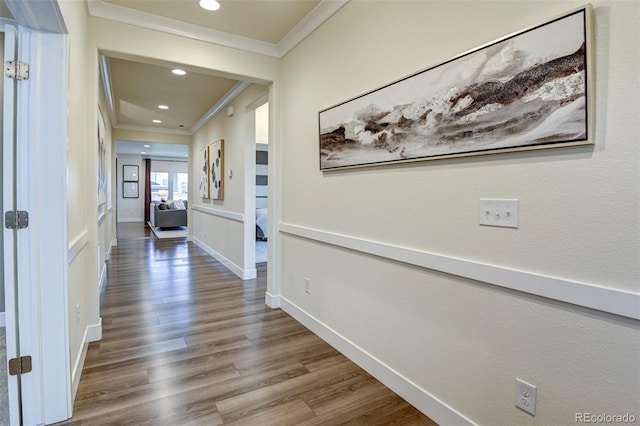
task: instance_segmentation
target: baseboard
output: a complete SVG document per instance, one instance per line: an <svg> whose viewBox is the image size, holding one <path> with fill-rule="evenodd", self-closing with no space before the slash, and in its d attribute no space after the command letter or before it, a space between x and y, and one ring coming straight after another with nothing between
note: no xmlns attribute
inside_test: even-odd
<svg viewBox="0 0 640 426"><path fill-rule="evenodd" d="M192 241L199 247L226 267L243 280L255 279L257 276L257 268L247 269L243 269L225 257L208 246L196 237L192 237Z"/></svg>
<svg viewBox="0 0 640 426"><path fill-rule="evenodd" d="M144 218L120 218L119 220L118 218L118 223L133 223L140 222L145 223Z"/></svg>
<svg viewBox="0 0 640 426"><path fill-rule="evenodd" d="M107 267L106 263L103 263L102 271L101 272L99 282L99 293L101 293L106 283L107 275Z"/></svg>
<svg viewBox="0 0 640 426"><path fill-rule="evenodd" d="M5 319L6 314L3 312L1 313L0 314L0 327L5 327L6 325L6 317Z"/></svg>
<svg viewBox="0 0 640 426"><path fill-rule="evenodd" d="M100 340L102 336L102 319L99 318L98 324L89 326L86 327L81 347L72 372L72 401L75 400L81 376L85 361L89 343Z"/></svg>
<svg viewBox="0 0 640 426"><path fill-rule="evenodd" d="M71 391L72 395L71 401L75 401L84 364L88 348L88 342L86 342L86 331L85 336L84 343L82 344L79 356L78 356L72 372L72 387Z"/></svg>
<svg viewBox="0 0 640 426"><path fill-rule="evenodd" d="M266 291L265 301L266 305L273 309L277 309L281 307L281 298L280 296L272 295L271 293L267 292Z"/></svg>
<svg viewBox="0 0 640 426"><path fill-rule="evenodd" d="M475 425L472 421L462 415L379 360L303 310L283 296L266 295L273 301L277 299L281 305L282 309L310 330L362 368L437 423L445 425Z"/></svg>
<svg viewBox="0 0 640 426"><path fill-rule="evenodd" d="M113 247L117 246L117 240L112 240L109 244L108 248L106 252L105 257L107 261L110 261L113 249Z"/></svg>

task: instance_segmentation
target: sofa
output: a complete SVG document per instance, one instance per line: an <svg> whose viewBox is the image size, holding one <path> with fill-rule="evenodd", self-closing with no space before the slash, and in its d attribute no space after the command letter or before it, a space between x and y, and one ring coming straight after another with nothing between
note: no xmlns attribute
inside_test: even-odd
<svg viewBox="0 0 640 426"><path fill-rule="evenodd" d="M150 210L150 222L152 226L156 228L171 227L187 226L187 212L188 202L183 199L184 209L176 208L177 207L175 202L161 203L151 203Z"/></svg>

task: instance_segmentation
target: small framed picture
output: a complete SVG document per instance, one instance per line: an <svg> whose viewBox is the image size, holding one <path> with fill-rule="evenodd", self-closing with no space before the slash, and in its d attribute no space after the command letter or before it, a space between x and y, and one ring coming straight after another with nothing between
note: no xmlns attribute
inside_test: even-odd
<svg viewBox="0 0 640 426"><path fill-rule="evenodd" d="M138 186L138 182L123 182L123 198L138 198L139 196Z"/></svg>
<svg viewBox="0 0 640 426"><path fill-rule="evenodd" d="M136 165L123 165L123 180L126 182L138 182L139 180L139 167Z"/></svg>

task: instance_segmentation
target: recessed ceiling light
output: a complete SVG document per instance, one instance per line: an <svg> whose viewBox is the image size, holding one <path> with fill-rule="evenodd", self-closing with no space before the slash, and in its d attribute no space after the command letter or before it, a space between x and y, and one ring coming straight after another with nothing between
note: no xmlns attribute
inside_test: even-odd
<svg viewBox="0 0 640 426"><path fill-rule="evenodd" d="M178 75L186 75L186 71L185 71L181 69L173 69L172 72L173 74Z"/></svg>
<svg viewBox="0 0 640 426"><path fill-rule="evenodd" d="M160 109L167 110L169 109L169 106L165 105L158 105L159 110Z"/></svg>
<svg viewBox="0 0 640 426"><path fill-rule="evenodd" d="M146 152L144 151L142 151L141 154L146 154Z"/></svg>
<svg viewBox="0 0 640 426"><path fill-rule="evenodd" d="M150 145L146 144L142 146L144 146L144 148L150 148Z"/></svg>
<svg viewBox="0 0 640 426"><path fill-rule="evenodd" d="M155 119L154 118L153 123L159 123L157 124L162 123L162 121L157 119Z"/></svg>
<svg viewBox="0 0 640 426"><path fill-rule="evenodd" d="M220 9L220 4L215 0L199 0L199 4L203 9L211 11L215 11L219 9Z"/></svg>

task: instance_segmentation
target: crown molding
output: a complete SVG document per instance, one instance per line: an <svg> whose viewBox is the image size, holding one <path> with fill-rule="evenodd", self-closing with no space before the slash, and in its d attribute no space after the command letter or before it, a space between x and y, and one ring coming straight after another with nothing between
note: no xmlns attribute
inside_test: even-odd
<svg viewBox="0 0 640 426"><path fill-rule="evenodd" d="M314 31L340 9L350 1L348 0L321 0L321 2L306 16L287 34L283 37L277 45L278 53L280 58L284 56Z"/></svg>
<svg viewBox="0 0 640 426"><path fill-rule="evenodd" d="M181 135L191 136L193 134L186 130L170 129L147 126L130 125L114 123L112 126L115 129L128 130L145 132L156 133L174 134Z"/></svg>
<svg viewBox="0 0 640 426"><path fill-rule="evenodd" d="M223 108L227 105L251 84L245 81L239 81L236 85L227 92L219 101L190 128L190 134L194 134L196 132Z"/></svg>
<svg viewBox="0 0 640 426"><path fill-rule="evenodd" d="M173 19L127 8L97 0L86 0L90 16L119 22L144 28L158 31L241 50L277 58L282 57L349 1L350 0L323 0L292 30L277 44L270 43Z"/></svg>

